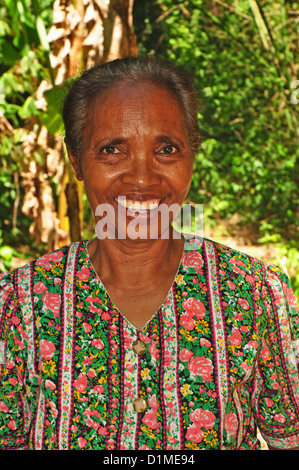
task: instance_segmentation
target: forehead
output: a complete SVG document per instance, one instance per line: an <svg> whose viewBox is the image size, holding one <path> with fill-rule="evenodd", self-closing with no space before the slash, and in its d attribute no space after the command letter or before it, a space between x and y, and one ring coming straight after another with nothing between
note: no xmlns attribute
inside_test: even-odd
<svg viewBox="0 0 299 470"><path fill-rule="evenodd" d="M142 127L144 132L147 129L153 131L154 127L161 132L175 131L187 135L183 117L183 113L180 105L173 95L166 89L147 82L130 83L114 86L105 91L97 95L88 108L88 113L87 118L90 129L98 129L102 132L108 131L116 128L123 131L134 128L137 133Z"/></svg>

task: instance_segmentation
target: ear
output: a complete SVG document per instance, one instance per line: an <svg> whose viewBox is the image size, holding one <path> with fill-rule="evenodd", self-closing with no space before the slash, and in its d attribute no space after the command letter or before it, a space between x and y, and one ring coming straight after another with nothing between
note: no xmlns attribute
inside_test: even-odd
<svg viewBox="0 0 299 470"><path fill-rule="evenodd" d="M79 160L73 153L66 139L64 141L66 146L67 152L72 165L76 174L76 178L80 181L83 181L83 177Z"/></svg>

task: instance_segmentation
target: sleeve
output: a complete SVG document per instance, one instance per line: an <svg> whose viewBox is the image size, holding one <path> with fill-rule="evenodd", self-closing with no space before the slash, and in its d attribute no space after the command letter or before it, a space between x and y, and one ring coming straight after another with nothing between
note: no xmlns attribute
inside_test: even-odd
<svg viewBox="0 0 299 470"><path fill-rule="evenodd" d="M14 273L5 273L0 275L0 449L4 450L23 449L28 449L29 437L30 414L28 409L26 397L25 362L26 347L24 340L24 328L13 281L14 277Z"/></svg>
<svg viewBox="0 0 299 470"><path fill-rule="evenodd" d="M257 425L264 439L270 446L283 449L290 449L299 445L299 377L298 373L299 351L299 312L291 285L288 277L280 267L269 265L264 268L264 280L259 303L256 324L262 339L263 346L257 360L256 377L254 384L254 409Z"/></svg>

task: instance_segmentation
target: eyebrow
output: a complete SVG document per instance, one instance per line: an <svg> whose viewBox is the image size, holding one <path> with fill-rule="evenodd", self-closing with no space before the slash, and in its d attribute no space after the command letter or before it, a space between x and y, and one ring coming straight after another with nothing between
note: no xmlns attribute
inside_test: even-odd
<svg viewBox="0 0 299 470"><path fill-rule="evenodd" d="M97 147L107 146L111 146L120 144L125 142L126 140L125 138L117 137L116 138L110 139L103 139L97 140L93 146L92 145L92 150L99 148Z"/></svg>
<svg viewBox="0 0 299 470"><path fill-rule="evenodd" d="M120 144L124 143L128 139L121 137L114 137L116 138L108 139L110 138L104 139L98 139L92 147L92 150L97 149L100 147L105 146L111 146ZM181 145L185 149L186 145L183 140L178 137L171 135L158 135L155 140L159 142L167 142L165 143L172 144L177 143Z"/></svg>
<svg viewBox="0 0 299 470"><path fill-rule="evenodd" d="M175 142L179 143L181 146L185 147L186 145L179 137L166 135L161 135L157 137L157 140L162 142L166 142L170 144L174 143Z"/></svg>

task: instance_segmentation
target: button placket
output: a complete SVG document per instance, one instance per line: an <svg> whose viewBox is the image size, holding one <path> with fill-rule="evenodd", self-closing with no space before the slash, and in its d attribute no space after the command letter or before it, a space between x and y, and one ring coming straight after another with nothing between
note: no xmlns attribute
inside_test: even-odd
<svg viewBox="0 0 299 470"><path fill-rule="evenodd" d="M140 357L145 353L146 349L146 345L143 341L138 338L138 339L134 341L132 345L132 349L136 355ZM133 407L136 412L139 413L143 413L146 409L148 405L146 400L140 395L140 396L135 399L133 403Z"/></svg>
<svg viewBox="0 0 299 470"><path fill-rule="evenodd" d="M134 408L137 413L141 413L145 411L148 405L146 400L141 396L140 396L134 400L133 405Z"/></svg>
<svg viewBox="0 0 299 470"><path fill-rule="evenodd" d="M143 355L144 354L146 350L146 346L144 342L142 340L138 339L137 340L133 342L132 347L133 351L139 356Z"/></svg>

